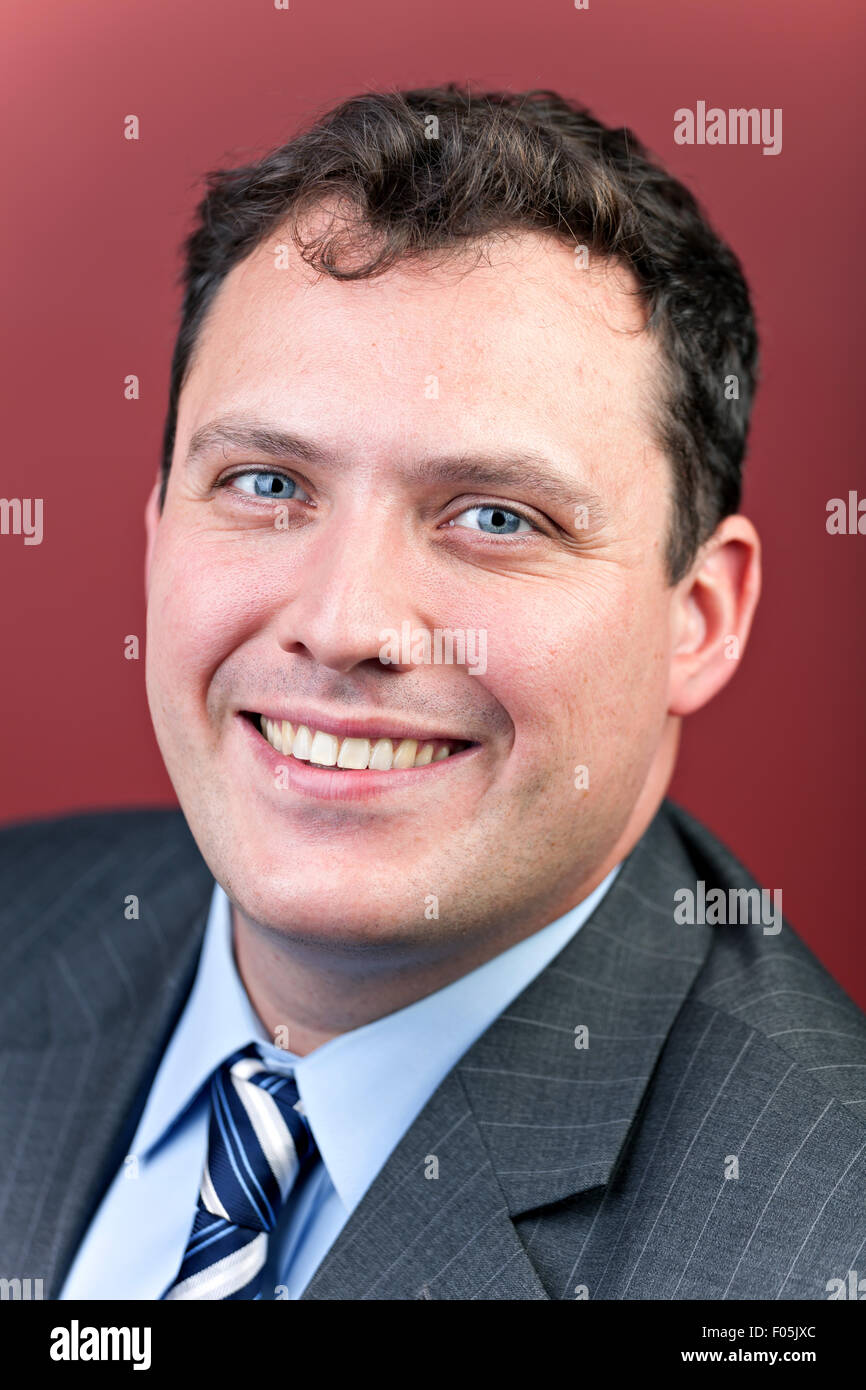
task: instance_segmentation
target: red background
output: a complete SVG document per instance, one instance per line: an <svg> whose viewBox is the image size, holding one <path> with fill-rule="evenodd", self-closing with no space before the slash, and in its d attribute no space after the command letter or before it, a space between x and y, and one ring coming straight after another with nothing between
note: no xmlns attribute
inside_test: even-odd
<svg viewBox="0 0 866 1390"><path fill-rule="evenodd" d="M607 123L628 124L692 188L742 259L754 293L763 342L764 379L755 414L745 504L765 539L765 589L751 645L736 679L706 710L688 719L673 794L723 838L768 888L782 888L785 914L832 972L866 1008L866 947L861 908L864 664L862 609L866 537L826 534L827 499L866 489L855 402L862 393L863 16L855 0L820 6L809 0L594 0L581 12L567 0L441 0L423 7L397 0L292 0L289 11L274 10L271 0L81 0L73 7L6 0L0 88L4 116L2 268L9 322L1 374L9 395L0 495L44 498L44 544L24 547L22 537L0 536L4 663L0 819L8 821L86 807L168 803L174 799L151 731L144 690L144 664L123 659L123 637L144 632L141 512L157 466L177 308L178 250L205 170L255 157L335 102L361 90L467 80L475 87L551 87L582 101ZM774 158L755 147L675 146L673 111L700 101L719 106L783 108L783 150ZM140 376L141 400L124 401L123 378ZM122 139L123 119L139 115L141 140Z"/></svg>

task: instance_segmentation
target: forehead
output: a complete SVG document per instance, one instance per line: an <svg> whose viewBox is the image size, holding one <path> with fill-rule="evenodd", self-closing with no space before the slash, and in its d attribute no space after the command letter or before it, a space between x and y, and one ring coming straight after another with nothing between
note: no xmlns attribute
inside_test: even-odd
<svg viewBox="0 0 866 1390"><path fill-rule="evenodd" d="M348 282L315 273L300 257L287 230L273 234L224 279L201 330L179 411L178 438L189 435L214 414L245 410L327 435L327 441L340 448L344 433L373 447L392 443L397 434L465 447L496 442L578 449L585 465L612 448L644 451L651 446L649 421L659 393L659 349L645 328L646 314L635 279L625 267L589 257L589 266L568 246L536 232L519 233L470 247L441 264L423 260L399 264L383 275Z"/></svg>

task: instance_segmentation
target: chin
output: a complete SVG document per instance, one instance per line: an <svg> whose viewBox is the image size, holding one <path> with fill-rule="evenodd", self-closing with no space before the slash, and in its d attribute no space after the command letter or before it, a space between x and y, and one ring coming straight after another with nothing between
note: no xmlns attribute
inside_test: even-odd
<svg viewBox="0 0 866 1390"><path fill-rule="evenodd" d="M305 856L305 863L295 871L282 865L277 872L265 860L238 865L237 860L218 877L237 910L249 921L293 940L322 943L373 944L405 934L409 917L423 921L423 899L401 902L385 884L365 880L363 865L342 860L335 865L333 856L323 856L320 863Z"/></svg>

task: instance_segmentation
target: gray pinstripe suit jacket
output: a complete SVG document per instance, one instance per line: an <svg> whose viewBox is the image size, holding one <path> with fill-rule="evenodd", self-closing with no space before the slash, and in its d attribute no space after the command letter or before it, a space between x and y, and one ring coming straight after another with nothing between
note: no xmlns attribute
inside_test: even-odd
<svg viewBox="0 0 866 1390"><path fill-rule="evenodd" d="M464 1055L405 1134L332 1247L303 1295L304 1299L826 1299L830 1280L866 1270L866 1019L787 925L775 936L756 926L675 925L674 894L685 886L752 887L753 879L705 829L666 801L596 912L564 949ZM0 1277L43 1278L46 1297L56 1297L87 1224L130 1143L160 1057L193 979L213 882L179 813L146 811L83 816L0 831L0 943L4 977L0 1031ZM124 898L140 897L140 921L124 920ZM578 1025L588 1028L588 1047L574 1046ZM438 1179L424 1177L430 1155L438 1158Z"/></svg>

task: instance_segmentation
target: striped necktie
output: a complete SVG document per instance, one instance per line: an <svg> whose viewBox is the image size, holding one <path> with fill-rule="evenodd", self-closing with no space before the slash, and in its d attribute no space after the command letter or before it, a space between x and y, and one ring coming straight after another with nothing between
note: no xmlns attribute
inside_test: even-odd
<svg viewBox="0 0 866 1390"><path fill-rule="evenodd" d="M196 1214L178 1275L162 1297L166 1300L253 1300L262 1298L262 1278L267 1255L268 1236L302 1167L317 1156L315 1141L299 1110L299 1094L293 1078L269 1071L252 1044L228 1057L212 1077L208 1152L202 1176Z"/></svg>

